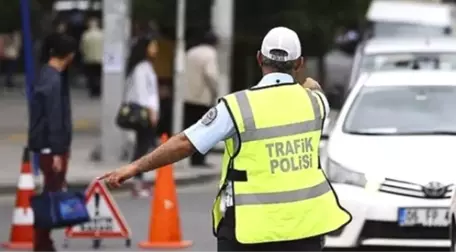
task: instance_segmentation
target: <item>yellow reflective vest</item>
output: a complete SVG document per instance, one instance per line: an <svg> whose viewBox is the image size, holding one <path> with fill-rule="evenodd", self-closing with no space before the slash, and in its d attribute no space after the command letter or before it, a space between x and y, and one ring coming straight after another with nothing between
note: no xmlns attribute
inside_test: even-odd
<svg viewBox="0 0 456 252"><path fill-rule="evenodd" d="M226 104L236 128L237 135L225 141L225 148L219 192L213 207L214 234L216 234L220 222L223 216L220 210L221 193L226 187L228 181L232 181L232 190L234 209L235 235L238 242L248 244L294 240L323 235L336 230L351 221L351 215L339 205L336 195L321 169L319 159L319 145L325 111L321 100L312 95L310 90L304 88L299 84L289 83L242 91L227 95L221 99ZM235 149L234 138L240 143Z"/></svg>

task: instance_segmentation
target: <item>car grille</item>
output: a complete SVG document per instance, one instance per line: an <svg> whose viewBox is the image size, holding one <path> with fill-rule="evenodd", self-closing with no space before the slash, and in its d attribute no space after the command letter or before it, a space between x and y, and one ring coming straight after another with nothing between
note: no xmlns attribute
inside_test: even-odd
<svg viewBox="0 0 456 252"><path fill-rule="evenodd" d="M361 237L365 239L374 238L406 239L449 239L449 227L435 227L431 228L427 227L400 227L397 223L393 222L373 221L366 221L361 233Z"/></svg>
<svg viewBox="0 0 456 252"><path fill-rule="evenodd" d="M446 185L445 188L446 192L442 196L438 197L429 197L425 194L423 190L424 186L417 184L409 182L386 178L380 187L379 191L381 192L393 194L418 198L422 198L441 199L451 198L454 185Z"/></svg>

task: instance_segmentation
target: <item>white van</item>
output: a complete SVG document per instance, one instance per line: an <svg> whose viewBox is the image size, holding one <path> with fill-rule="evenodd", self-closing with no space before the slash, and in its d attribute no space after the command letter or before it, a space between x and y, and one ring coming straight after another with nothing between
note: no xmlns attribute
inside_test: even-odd
<svg viewBox="0 0 456 252"><path fill-rule="evenodd" d="M53 9L56 11L69 11L75 9L81 10L82 11L93 10L97 11L101 10L102 5L101 1L81 0L56 0L53 5Z"/></svg>
<svg viewBox="0 0 456 252"><path fill-rule="evenodd" d="M358 47L355 55L349 80L348 91L356 84L361 74L368 72L373 72L412 69L426 69L456 71L456 38L452 37L447 37L421 38L415 37L405 38L375 38L365 41Z"/></svg>
<svg viewBox="0 0 456 252"><path fill-rule="evenodd" d="M379 0L373 0L370 5L366 17L371 26L370 37L385 37L412 36L416 35L421 36L438 36L454 34L451 30L454 26L455 20L455 10L452 4L444 4L433 1Z"/></svg>

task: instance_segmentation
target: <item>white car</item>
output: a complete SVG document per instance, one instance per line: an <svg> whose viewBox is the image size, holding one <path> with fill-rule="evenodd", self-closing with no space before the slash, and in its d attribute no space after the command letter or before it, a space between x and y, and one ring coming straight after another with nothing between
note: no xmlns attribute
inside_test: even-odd
<svg viewBox="0 0 456 252"><path fill-rule="evenodd" d="M363 42L357 49L353 63L349 80L349 90L353 87L362 73L389 70L401 70L414 68L427 69L456 70L456 38L451 37L418 38L410 37L408 38L376 38Z"/></svg>
<svg viewBox="0 0 456 252"><path fill-rule="evenodd" d="M389 0L373 0L370 4L366 15L366 19L371 25L371 32L374 37L395 37L407 35L420 35L435 36L450 35L455 22L455 12L454 5L450 4L444 4L433 1L413 1L397 0L393 1Z"/></svg>
<svg viewBox="0 0 456 252"><path fill-rule="evenodd" d="M325 158L322 163L328 178L336 192L341 205L352 214L352 221L343 228L327 236L326 245L330 247L346 248L364 246L446 247L450 247L449 230L450 217L449 213L450 199L456 177L456 115L456 72L435 70L376 72L362 75L340 112L328 140Z"/></svg>

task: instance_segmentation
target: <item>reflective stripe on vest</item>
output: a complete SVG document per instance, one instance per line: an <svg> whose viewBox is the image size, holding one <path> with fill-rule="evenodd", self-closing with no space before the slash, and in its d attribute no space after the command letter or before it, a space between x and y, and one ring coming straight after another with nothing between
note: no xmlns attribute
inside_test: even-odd
<svg viewBox="0 0 456 252"><path fill-rule="evenodd" d="M315 118L314 120L284 125L265 128L257 128L254 120L252 108L247 97L246 92L239 92L235 94L235 98L238 104L244 124L245 131L240 133L240 137L242 142L254 141L297 134L301 134L303 132L321 130L323 122L322 114L320 110L320 106L316 97L308 90L306 90L310 98ZM236 194L236 206L246 205L265 204L286 203L299 201L314 198L322 195L332 190L326 180L321 183L309 188L306 188L293 191L274 193Z"/></svg>
<svg viewBox="0 0 456 252"><path fill-rule="evenodd" d="M315 116L314 120L278 126L265 128L257 128L254 121L252 108L248 100L246 92L239 92L234 95L238 103L244 123L245 131L240 133L240 137L242 142L246 142L266 139L297 134L304 132L320 130L323 124L322 114L319 108L320 107L316 97L312 95L311 91L307 90L307 92L311 100L312 105Z"/></svg>
<svg viewBox="0 0 456 252"><path fill-rule="evenodd" d="M265 193L243 194L236 194L235 197L237 206L248 205L268 204L285 203L295 202L309 199L317 197L322 195L330 191L331 189L327 181L325 181L313 187L291 191L276 193Z"/></svg>

